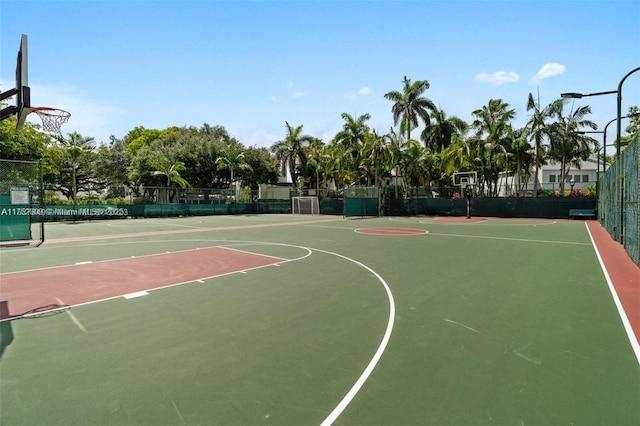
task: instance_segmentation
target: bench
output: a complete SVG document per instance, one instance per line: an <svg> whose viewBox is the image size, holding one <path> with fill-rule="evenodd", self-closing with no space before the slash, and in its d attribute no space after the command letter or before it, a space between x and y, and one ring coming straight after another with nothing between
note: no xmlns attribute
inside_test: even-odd
<svg viewBox="0 0 640 426"><path fill-rule="evenodd" d="M569 217L572 218L579 218L581 217L594 218L596 217L595 210L593 209L570 209L569 212Z"/></svg>

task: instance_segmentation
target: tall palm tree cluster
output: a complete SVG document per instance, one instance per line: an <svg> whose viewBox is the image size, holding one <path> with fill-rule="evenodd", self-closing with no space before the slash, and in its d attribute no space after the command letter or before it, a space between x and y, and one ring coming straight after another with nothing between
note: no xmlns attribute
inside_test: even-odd
<svg viewBox="0 0 640 426"><path fill-rule="evenodd" d="M296 189L332 190L355 185L382 187L394 195L402 193L398 187L424 188L427 194L434 187L446 192L452 185L452 176L457 172L477 172L478 193L493 197L501 193L499 186L504 182L518 194L546 162L555 161L561 168L560 193L564 193L565 175L599 149L597 141L586 134L597 126L587 118L592 110L587 106L575 108L561 99L543 107L530 93L527 100L528 120L523 128L514 128L515 110L501 99L490 99L486 105L472 112L471 124L447 113L424 95L430 86L427 80L412 81L405 76L400 90L387 92L384 96L390 103L393 124L385 134L369 126L369 113L356 116L342 113L343 126L329 142L304 133L303 126L285 122L285 137L268 148L247 147L230 135L223 126L169 127L163 130L135 127L122 140L112 136L110 144L97 146L92 137L84 137L76 132L52 140L28 123L18 132L10 120L0 122L0 157L7 159L28 160L43 158L44 181L50 189L60 192L75 203L77 194L110 192L115 197L124 186L135 193L138 189L164 186L171 189L188 187L213 189L238 187L238 181L254 190L262 183L275 183L280 175L290 177ZM636 118L626 130L636 135L640 119ZM631 107L629 117L638 117L638 107ZM532 192L537 195L537 179Z"/></svg>
<svg viewBox="0 0 640 426"><path fill-rule="evenodd" d="M303 132L303 125L293 126L286 122L286 137L272 145L270 149L278 166L284 174L288 173L296 188L329 188L332 184L339 188L351 185L384 186L395 177L401 177L407 186L427 188L451 186L453 173L472 171L478 172L478 191L488 196L498 196L500 180L511 179L511 187L521 190L541 165L553 160L561 165L561 186L571 167L580 168L580 164L598 149L598 142L586 134L586 130L595 130L598 126L585 118L592 112L589 106L567 109L566 101L560 99L543 108L530 93L526 104L530 117L524 128L513 128L512 123L516 111L500 99L492 99L483 107L472 112L474 122L468 123L457 117L448 115L423 94L431 87L426 80L412 81L404 76L402 91L390 91L383 96L392 102L391 110L394 126L385 134L380 134L366 123L371 119L369 113L355 117L347 113L342 113L343 127L328 144ZM418 139L412 138L413 130L422 129ZM537 181L534 180L534 193L537 193Z"/></svg>

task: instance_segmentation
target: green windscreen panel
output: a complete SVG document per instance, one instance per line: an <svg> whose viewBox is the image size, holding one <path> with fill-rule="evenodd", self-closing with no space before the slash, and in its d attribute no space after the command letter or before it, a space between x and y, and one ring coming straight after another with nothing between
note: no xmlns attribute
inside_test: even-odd
<svg viewBox="0 0 640 426"><path fill-rule="evenodd" d="M39 161L24 161L0 159L0 242L26 240L37 240L44 241L44 236L42 200L43 191L42 184L42 167Z"/></svg>
<svg viewBox="0 0 640 426"><path fill-rule="evenodd" d="M5 195L0 195L0 241L6 241L31 240L31 229L30 204L11 204L11 196Z"/></svg>
<svg viewBox="0 0 640 426"><path fill-rule="evenodd" d="M344 190L344 211L343 213L345 217L362 216L379 216L379 195L378 188L374 187L353 187Z"/></svg>

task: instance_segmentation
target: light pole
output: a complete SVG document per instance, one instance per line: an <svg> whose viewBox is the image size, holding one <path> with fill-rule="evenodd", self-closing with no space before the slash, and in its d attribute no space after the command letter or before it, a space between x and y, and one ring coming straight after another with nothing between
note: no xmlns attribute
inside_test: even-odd
<svg viewBox="0 0 640 426"><path fill-rule="evenodd" d="M613 144L607 145L607 129L609 125L618 120L616 117L607 123L604 128L604 131L586 131L582 133L603 133L603 146L598 150L597 157L597 181L600 173L600 151L604 149L603 156L603 172L606 172L606 146L614 146ZM630 114L620 118L622 119L635 117L640 115L640 114Z"/></svg>
<svg viewBox="0 0 640 426"><path fill-rule="evenodd" d="M587 94L577 93L575 92L561 93L561 97L564 98L572 98L579 99L585 97L597 96L617 93L617 91L613 90L615 91L608 91L591 93Z"/></svg>
<svg viewBox="0 0 640 426"><path fill-rule="evenodd" d="M616 151L617 156L619 157L621 149L621 130L622 108L622 87L625 80L632 74L640 70L640 66L628 72L619 82L617 90L615 91L598 92L589 94L573 93L562 93L561 98L580 98L588 96L596 96L617 93L617 128ZM624 243L624 208L622 207L624 204L622 199L623 195L622 189L621 187L620 200L621 204L619 221L618 236L617 240L622 243ZM623 172L621 169L620 174Z"/></svg>
<svg viewBox="0 0 640 426"><path fill-rule="evenodd" d="M622 107L622 86L625 80L632 74L638 71L640 71L640 67L637 67L629 72L623 77L619 83L617 93L617 133L616 148L616 152L618 156L620 155L621 143L621 129Z"/></svg>

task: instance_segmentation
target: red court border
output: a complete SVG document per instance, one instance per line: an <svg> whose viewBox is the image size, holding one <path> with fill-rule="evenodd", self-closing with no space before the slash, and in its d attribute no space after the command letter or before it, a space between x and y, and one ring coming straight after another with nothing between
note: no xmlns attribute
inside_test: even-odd
<svg viewBox="0 0 640 426"><path fill-rule="evenodd" d="M123 296L134 293L151 290L275 264L285 261L284 259L220 247L211 247L183 251L107 261L103 261L26 271L0 274L2 289L0 300L0 320L20 317L31 314Z"/></svg>
<svg viewBox="0 0 640 426"><path fill-rule="evenodd" d="M638 343L640 339L640 267L636 265L620 243L614 240L608 232L599 222L592 220L585 223L592 237L609 277L610 281L623 309L636 340L634 348L636 351L640 350ZM640 363L640 353L636 353L637 359Z"/></svg>

